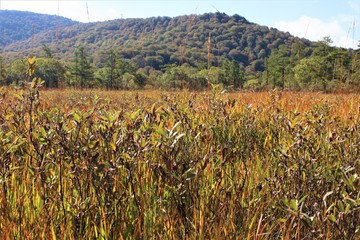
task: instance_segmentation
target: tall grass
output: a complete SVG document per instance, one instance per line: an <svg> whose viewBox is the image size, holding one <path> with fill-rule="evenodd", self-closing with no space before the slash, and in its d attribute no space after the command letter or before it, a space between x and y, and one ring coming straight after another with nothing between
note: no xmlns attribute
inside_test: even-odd
<svg viewBox="0 0 360 240"><path fill-rule="evenodd" d="M360 183L359 178L360 142L359 95L312 95L275 92L233 95L223 95L217 88L210 93L109 92L81 91L40 91L34 85L24 90L2 89L0 101L0 235L5 239L254 239L356 239L360 237Z"/></svg>

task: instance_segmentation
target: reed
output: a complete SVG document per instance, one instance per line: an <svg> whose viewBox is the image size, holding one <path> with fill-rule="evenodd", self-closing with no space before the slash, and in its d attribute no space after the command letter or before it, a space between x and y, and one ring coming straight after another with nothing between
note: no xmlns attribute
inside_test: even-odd
<svg viewBox="0 0 360 240"><path fill-rule="evenodd" d="M360 194L359 170L360 147L359 95L334 95L280 92L227 94L214 88L211 92L131 92L84 90L40 90L36 83L27 89L1 89L0 108L0 235L5 239L249 239L359 239L359 214Z"/></svg>

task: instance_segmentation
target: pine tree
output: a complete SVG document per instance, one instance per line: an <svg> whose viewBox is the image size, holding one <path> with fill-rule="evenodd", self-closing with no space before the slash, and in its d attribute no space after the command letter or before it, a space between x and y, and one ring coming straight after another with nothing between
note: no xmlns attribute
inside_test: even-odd
<svg viewBox="0 0 360 240"><path fill-rule="evenodd" d="M92 81L94 78L94 72L89 60L88 61L88 56L86 51L84 47L80 47L75 53L75 57L72 64L71 73L73 80L74 85L78 85L81 88L87 87L91 87L92 85Z"/></svg>
<svg viewBox="0 0 360 240"><path fill-rule="evenodd" d="M1 55L0 58L0 85L5 85L6 81L6 72L3 59Z"/></svg>

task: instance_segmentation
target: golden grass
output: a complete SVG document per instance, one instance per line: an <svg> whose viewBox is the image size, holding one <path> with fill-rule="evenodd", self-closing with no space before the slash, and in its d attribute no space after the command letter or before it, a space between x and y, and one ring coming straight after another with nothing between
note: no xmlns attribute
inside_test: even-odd
<svg viewBox="0 0 360 240"><path fill-rule="evenodd" d="M176 92L142 91L138 92L87 90L40 90L40 97L27 90L2 89L0 101L0 235L5 239L235 239L359 239L360 146L359 95L281 92L257 93L222 93L215 89L211 92Z"/></svg>

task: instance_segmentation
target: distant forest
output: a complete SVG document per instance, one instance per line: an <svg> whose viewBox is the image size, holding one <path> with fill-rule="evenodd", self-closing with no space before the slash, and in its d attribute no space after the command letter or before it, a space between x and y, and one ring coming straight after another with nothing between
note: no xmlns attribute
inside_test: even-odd
<svg viewBox="0 0 360 240"><path fill-rule="evenodd" d="M20 85L26 72L25 57L30 56L37 56L35 75L43 79L46 87L70 87L120 89L202 89L207 87L209 83L218 84L229 90L258 90L276 88L291 90L337 91L339 90L354 91L360 90L360 56L357 50L332 47L332 40L326 36L319 42L313 42L295 37L287 33L253 23L238 15L229 16L224 13L213 13L174 17L156 17L144 19L122 19L91 23L80 23L61 17L17 11L0 11L0 42L1 46L0 63L0 85Z"/></svg>

